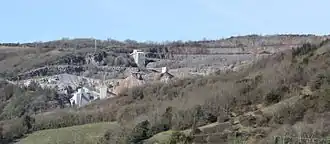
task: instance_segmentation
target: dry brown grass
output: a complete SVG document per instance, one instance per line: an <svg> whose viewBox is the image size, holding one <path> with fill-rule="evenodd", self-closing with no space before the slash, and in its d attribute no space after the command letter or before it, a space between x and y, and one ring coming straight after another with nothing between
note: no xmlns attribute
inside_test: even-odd
<svg viewBox="0 0 330 144"><path fill-rule="evenodd" d="M190 128L195 117L194 113L196 105L200 105L202 109L202 113L197 122L201 125L210 123L205 115L211 115L219 118L229 112L233 112L240 115L250 111L254 111L256 105L261 104L265 106L270 105L264 111L264 120L261 120L263 126L277 128L282 125L291 125L306 119L307 111L312 110L310 113L322 113L329 110L329 106L328 99L324 96L329 92L325 90L327 81L323 80L321 85L323 85L322 89L317 92L309 93L313 96L304 95L303 88L313 83L313 78L320 73L326 73L328 68L323 66L328 65L328 58L329 53L325 53L321 56L313 56L314 49L300 53L296 53L292 55L291 51L287 51L280 54L277 54L256 63L251 67L239 73L230 73L193 79L186 79L168 84L149 85L144 87L137 88L126 95L129 97L140 97L135 100L144 105L152 103L158 105L157 109L150 108L149 113L156 111L161 113L166 107L170 106L174 107L172 129L185 129ZM301 57L307 58L308 62L302 60ZM154 119L155 116L149 116L149 119ZM145 110L143 115L148 115ZM295 102L292 99L298 98ZM136 115L131 116L136 117Z"/></svg>
<svg viewBox="0 0 330 144"><path fill-rule="evenodd" d="M240 72L222 73L204 77L183 79L166 84L151 84L130 89L117 98L104 101L100 101L74 112L74 115L62 116L58 113L52 114L63 119L57 119L52 122L60 121L64 119L74 119L65 124L55 123L53 128L92 122L116 120L124 125L133 125L147 119L154 125L161 119L167 108L172 107L170 128L182 130L191 128L195 120L197 127L214 122L214 118L220 118L226 116L231 112L239 116L249 112L255 112L258 104L264 107L258 115L262 118L252 123L247 122L245 129L250 129L254 125L270 128L273 132L261 132L263 133L260 139L265 138L266 142L274 136L281 134L291 135L295 135L300 131L306 135L313 134L322 137L330 133L326 125L322 125L324 129L320 129L321 132L314 132L314 130L309 130L318 120L317 114L324 114L330 111L330 99L328 96L330 93L330 79L329 75L330 55L329 51L317 56L313 54L315 50L307 48L306 51L293 53L289 51L274 55L257 62L250 67ZM302 87L311 87L312 92L307 94L303 91ZM250 133L245 134L251 137L255 137L258 133ZM251 118L249 117L244 117L239 121L244 121L244 118ZM95 119L88 119L95 116ZM324 75L320 78L318 75Z"/></svg>

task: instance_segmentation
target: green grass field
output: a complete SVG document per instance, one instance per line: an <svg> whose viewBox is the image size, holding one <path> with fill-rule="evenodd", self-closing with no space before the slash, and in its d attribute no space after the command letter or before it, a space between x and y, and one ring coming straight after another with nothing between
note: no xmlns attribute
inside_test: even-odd
<svg viewBox="0 0 330 144"><path fill-rule="evenodd" d="M25 138L19 141L17 144L95 144L104 134L107 130L111 129L115 130L120 126L116 123L113 123L105 122L103 123L87 124L85 125L75 126L57 129L44 130L35 132L29 135Z"/></svg>
<svg viewBox="0 0 330 144"><path fill-rule="evenodd" d="M144 141L144 143L149 144L158 143L160 144L165 142L168 141L174 131L170 130L168 131L166 131L159 133Z"/></svg>

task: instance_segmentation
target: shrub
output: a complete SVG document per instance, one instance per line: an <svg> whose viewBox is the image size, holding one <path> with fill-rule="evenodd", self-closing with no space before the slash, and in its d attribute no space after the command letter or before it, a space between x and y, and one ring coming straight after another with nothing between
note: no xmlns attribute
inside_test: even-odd
<svg viewBox="0 0 330 144"><path fill-rule="evenodd" d="M324 83L324 79L327 77L323 74L322 73L318 74L317 74L314 80L312 80L311 87L313 90L320 89L321 85Z"/></svg>
<svg viewBox="0 0 330 144"><path fill-rule="evenodd" d="M314 105L315 111L320 113L325 112L330 110L330 99L329 94L330 96L330 91L329 87L324 87L324 88L316 92L313 97L314 99L313 103L317 103L318 104Z"/></svg>
<svg viewBox="0 0 330 144"><path fill-rule="evenodd" d="M133 128L132 132L128 135L127 142L131 144L131 143L135 144L139 143L142 143L142 140L144 140L149 138L153 135L150 135L150 125L149 121L145 120L147 121L143 121L139 123Z"/></svg>
<svg viewBox="0 0 330 144"><path fill-rule="evenodd" d="M144 98L143 89L142 87L134 87L130 89L128 89L128 95L133 97L133 99L143 99Z"/></svg>
<svg viewBox="0 0 330 144"><path fill-rule="evenodd" d="M303 59L303 64L307 65L309 63L309 59L310 58L306 57L304 58Z"/></svg>
<svg viewBox="0 0 330 144"><path fill-rule="evenodd" d="M188 144L192 142L193 138L189 136L186 136L184 133L176 131L172 133L167 143L170 144Z"/></svg>
<svg viewBox="0 0 330 144"><path fill-rule="evenodd" d="M319 73L315 75L311 81L311 82L310 86L312 90L316 90L320 89L322 85L326 84L330 84L330 77L329 73Z"/></svg>
<svg viewBox="0 0 330 144"><path fill-rule="evenodd" d="M287 106L281 107L279 111L275 114L272 120L272 122L276 123L277 124L293 124L298 121L302 120L304 118L304 114L306 110L307 107L301 102L296 102L298 103L291 106Z"/></svg>
<svg viewBox="0 0 330 144"><path fill-rule="evenodd" d="M119 109L117 113L116 119L119 123L123 123L123 124L130 121L139 116L143 114L145 114L149 112L149 105L147 104L134 104L130 105L124 106Z"/></svg>
<svg viewBox="0 0 330 144"><path fill-rule="evenodd" d="M305 43L307 44L302 44L304 45L300 47L292 50L292 54L294 57L304 55L309 53L317 49L317 46L315 45L309 44L311 43Z"/></svg>
<svg viewBox="0 0 330 144"><path fill-rule="evenodd" d="M47 88L43 89L35 83L33 81L32 83L29 87L25 88L21 88L10 84L5 85L0 93L4 94L1 97L0 103L1 107L0 111L2 112L1 114L1 118L3 119L7 119L20 117L26 114L26 115L30 115L35 114L56 108L57 107L64 107L64 104L68 103L67 99L65 95L59 95L55 90L49 89Z"/></svg>
<svg viewBox="0 0 330 144"><path fill-rule="evenodd" d="M0 141L4 141L4 143L9 143L16 139L20 138L25 135L28 131L29 130L26 124L24 124L24 120L21 118L17 119L14 119L0 122L1 124L1 130L0 132L2 136L2 140L1 138Z"/></svg>
<svg viewBox="0 0 330 144"><path fill-rule="evenodd" d="M27 128L27 132L31 132L33 129L32 130L33 126L34 122L35 124L35 119L33 117L26 115L25 114L22 118L22 119L23 126Z"/></svg>
<svg viewBox="0 0 330 144"><path fill-rule="evenodd" d="M35 81L31 81L27 88L27 90L34 91L36 91L41 89L40 85L36 82Z"/></svg>
<svg viewBox="0 0 330 144"><path fill-rule="evenodd" d="M18 89L16 90L14 95L15 95L11 100L5 107L4 109L4 113L2 113L2 117L9 119L11 118L20 117L24 115L27 111L29 109L29 105L32 98L32 96L29 96L25 94L22 90L18 90Z"/></svg>
<svg viewBox="0 0 330 144"><path fill-rule="evenodd" d="M123 144L128 141L126 139L128 134L128 130L124 127L118 127L118 129L111 129L105 132L104 136L100 139L101 142L99 143L108 144Z"/></svg>
<svg viewBox="0 0 330 144"><path fill-rule="evenodd" d="M282 98L282 92L280 90L272 89L265 97L265 101L267 105L279 102Z"/></svg>
<svg viewBox="0 0 330 144"><path fill-rule="evenodd" d="M156 119L154 123L152 125L150 130L150 134L153 135L154 135L161 132L165 131L170 130L170 129L172 125L172 107L168 107L168 109L167 107L165 113L160 116L160 119Z"/></svg>
<svg viewBox="0 0 330 144"><path fill-rule="evenodd" d="M150 135L154 135L164 131L166 131L170 129L170 125L165 123L159 122L157 123L152 125L149 132Z"/></svg>
<svg viewBox="0 0 330 144"><path fill-rule="evenodd" d="M178 130L182 130L187 129L192 127L195 122L196 126L200 126L217 121L217 116L213 115L205 109L203 110L201 105L198 105L188 110L179 110L177 111L173 114L172 125L173 128Z"/></svg>

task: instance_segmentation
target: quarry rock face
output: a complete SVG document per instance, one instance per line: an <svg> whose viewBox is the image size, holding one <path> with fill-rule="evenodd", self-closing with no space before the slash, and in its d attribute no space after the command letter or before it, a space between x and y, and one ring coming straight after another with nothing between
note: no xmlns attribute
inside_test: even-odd
<svg viewBox="0 0 330 144"><path fill-rule="evenodd" d="M98 66L105 65L105 58L107 57L107 53L103 51L102 52L94 53L87 54L85 57L86 64L90 64Z"/></svg>
<svg viewBox="0 0 330 144"><path fill-rule="evenodd" d="M19 74L10 78L13 75L8 75L9 79L14 81L19 80L37 79L41 77L48 77L53 75L68 74L86 77L94 79L114 81L111 88L116 94L123 89L151 82L157 81L166 83L181 78L207 75L221 71L225 71L230 72L239 70L250 65L253 61L270 55L275 52L284 50L291 46L292 41L284 46L281 42L277 45L267 45L239 48L234 44L230 44L233 39L229 39L228 43L222 43L221 41L207 42L213 46L206 47L200 46L195 48L188 46L181 46L168 49L171 51L149 51L143 48L139 49L134 49L138 47L123 48L118 46L118 51L111 49L97 51L91 46L82 49L62 51L56 50L50 52L42 59L35 60L37 63L27 67L24 71L17 68ZM142 78L130 75L138 70L143 71ZM172 57L154 56L149 55L165 55L170 53ZM94 83L89 81L89 85L93 87ZM29 58L33 60L36 58L30 55ZM46 57L55 57L52 59L44 58ZM23 63L21 67L24 67L26 63ZM155 49L154 45L149 47ZM42 64L48 65L40 67ZM16 68L15 64L11 64ZM238 40L242 38L235 38ZM220 45L217 46L212 44Z"/></svg>
<svg viewBox="0 0 330 144"><path fill-rule="evenodd" d="M86 63L84 56L76 54L71 54L64 56L60 58L54 62L52 63L55 65L82 65Z"/></svg>
<svg viewBox="0 0 330 144"><path fill-rule="evenodd" d="M68 66L49 66L43 67L26 72L18 75L19 80L28 79L34 77L40 76L44 76L60 74L64 73L80 75L78 74L84 71L84 68L80 66L66 65ZM16 77L12 78L12 79L16 80L18 78Z"/></svg>
<svg viewBox="0 0 330 144"><path fill-rule="evenodd" d="M74 54L74 53L66 55L53 62L52 64L57 65L78 65L91 64L97 66L105 65L105 58L107 57L107 53L103 51L99 51L101 52L93 52L82 54Z"/></svg>
<svg viewBox="0 0 330 144"><path fill-rule="evenodd" d="M78 88L80 86L90 87L96 89L100 87L100 80L83 77L69 74L61 74L57 75L49 76L38 78L34 78L20 81L25 85L28 86L32 81L38 84L42 87L56 88L60 91L65 91L65 89L69 87L73 89L74 90Z"/></svg>

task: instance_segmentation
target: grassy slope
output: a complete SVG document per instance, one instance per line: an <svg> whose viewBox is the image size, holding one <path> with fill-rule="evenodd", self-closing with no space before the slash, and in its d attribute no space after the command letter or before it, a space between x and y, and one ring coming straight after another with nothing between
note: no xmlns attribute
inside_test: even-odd
<svg viewBox="0 0 330 144"><path fill-rule="evenodd" d="M238 132L248 136L247 140L255 144L257 140L261 143L273 142L273 136L287 136L294 137L300 134L304 137L307 137L313 133L314 135L310 137L323 139L329 135L329 123L325 123L319 124L319 121L323 121L329 114L329 99L328 95L329 83L329 49L330 45L329 43L319 47L309 50L303 49L292 57L289 51L281 57L281 54L277 55L272 58L260 62L250 69L246 79L253 78L255 74L260 74L264 78L254 85L245 82L243 89L247 88L248 93L244 94L240 94L236 96L238 102L243 104L236 104L231 106L232 111L239 114L231 119L238 124L231 124L232 128L236 127ZM147 141L161 141L168 137L168 131L153 136ZM242 88L236 86L236 90L242 91ZM315 88L317 85L321 85L320 88ZM289 92L284 92L286 88ZM256 108L249 109L252 106Z"/></svg>
<svg viewBox="0 0 330 144"><path fill-rule="evenodd" d="M79 43L79 48L77 52L82 52L82 53L94 51L94 40L83 39L77 40L65 40L53 41L37 44L24 44L32 46L32 47L1 46L0 44L0 73L6 72L10 73L15 72L23 72L43 66L47 63L53 62L59 59L65 55L69 53L73 53L72 51L68 52L58 51L57 52L58 48L50 48L53 47L57 47L62 46L67 48L68 47L77 46ZM170 50L179 52L185 49L182 48L187 48L193 49L191 45L198 44L197 48L212 47L237 47L237 45L243 45L251 48L266 44L266 45L273 46L275 45L279 46L288 45L286 46L301 44L307 42L313 42L317 43L322 40L327 36L316 36L282 35L275 35L271 36L246 36L234 37L226 39L215 41L206 41L201 43L197 42L192 42L182 47L178 46L174 43L175 44L168 44L167 47L174 47ZM112 49L113 51L122 52L127 52L130 50L126 44L119 42L121 46L116 50ZM97 44L103 48L114 46L117 44L105 42L101 42ZM148 47L149 49L153 49L156 47L154 45L142 44L137 44L133 47ZM49 48L42 48L38 49L34 46L42 47L46 46ZM54 49L57 53L51 53ZM262 44L256 42L261 42L262 40Z"/></svg>
<svg viewBox="0 0 330 144"><path fill-rule="evenodd" d="M228 75L218 75L211 77L205 77L197 79L179 81L173 84L165 85L157 85L146 87L131 92L126 98L139 97L138 100L130 100L121 105L118 104L119 110L116 120L125 124L126 121L142 119L147 116L149 120L154 121L152 118L162 113L163 110L169 106L174 107L173 113L174 115L172 128L187 129L191 127L192 115L193 110L191 108L197 105L202 105L203 112L208 112L215 116L221 116L225 113L220 112L226 104L230 111L234 112L242 117L241 121L247 119L244 114L252 111L259 105L264 106L260 114L262 119L247 123L242 125L246 127L254 127L255 123L257 127L263 127L272 128L271 131L259 132L258 133L246 132L251 137L261 134L263 139L271 138L275 135L285 134L280 127L286 125L293 125L301 121L308 123L313 127L321 117L316 114L325 114L330 111L330 100L327 96L327 92L323 92L323 89L329 89L330 80L326 81L322 79L330 79L329 68L330 60L329 45L316 49L316 51L306 50L309 52L297 55L295 58L289 53L283 55L279 54L259 62L253 67L243 73ZM276 106L287 100L300 96L300 86L314 87L321 82L321 88L314 91L311 97L302 97L297 104L288 106L281 109L273 109L272 106ZM95 111L96 107L100 109L105 109L114 106L110 103L98 104L90 107ZM330 134L325 130L321 132L320 137ZM303 128L307 129L309 125L303 124ZM300 131L294 132L290 132L293 136ZM325 124L320 127L325 127L330 126ZM325 78L318 78L323 74ZM275 115L267 115L272 112ZM305 133L310 133L310 130Z"/></svg>
<svg viewBox="0 0 330 144"><path fill-rule="evenodd" d="M94 143L102 137L103 137L104 133L109 129L117 129L115 128L119 126L115 123L103 122L105 123L86 124L86 125L67 127L66 128L54 129L44 130L35 132L29 135L25 138L18 142L18 144L68 144L75 143L79 144Z"/></svg>
<svg viewBox="0 0 330 144"><path fill-rule="evenodd" d="M257 141L266 140L261 143L283 134L293 136L301 131L298 129L291 128L292 132L288 133L282 132L282 126L288 125L299 126L306 130L305 134L310 134L309 128L315 126L322 117L317 116L310 116L310 113L315 114L323 114L330 111L328 104L330 100L328 97L321 95L328 95L321 90L328 87L329 81L321 81L317 79L318 75L324 74L326 78L330 79L329 70L330 53L327 49L329 45L316 49L303 51L293 56L289 52L282 54L275 55L269 58L259 62L250 68L243 72L224 75L219 75L208 77L202 77L198 79L188 79L166 85L166 84L147 86L143 88L138 88L129 92L126 98L141 97L141 99L129 101L122 105L118 105L119 109L116 120L126 125L131 121L147 118L152 122L158 121L153 117L158 117L162 110L169 106L174 106L172 122L172 129L178 129L182 130L189 129L191 126L193 107L201 104L203 112L219 117L226 113L220 111L227 104L230 111L238 114L230 120L238 121L238 124L233 124L230 128L232 133L237 132L248 136L252 142L258 135ZM324 88L313 90L316 94L304 94L304 88L315 87L314 85L320 83ZM99 104L89 107L94 110L100 108L105 109L112 106L109 102ZM155 135L152 139L163 140L168 136L169 131ZM329 134L326 130L322 130L318 137L322 138ZM292 100L299 96L299 102L295 104ZM202 126L211 122L203 122L201 117ZM248 113L253 113L252 120ZM330 125L322 125L321 127L330 127ZM318 52L324 48L326 52ZM311 123L306 119L312 119ZM288 100L290 105L285 104ZM312 95L306 98L305 95ZM321 102L326 102L320 106Z"/></svg>

